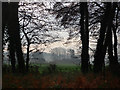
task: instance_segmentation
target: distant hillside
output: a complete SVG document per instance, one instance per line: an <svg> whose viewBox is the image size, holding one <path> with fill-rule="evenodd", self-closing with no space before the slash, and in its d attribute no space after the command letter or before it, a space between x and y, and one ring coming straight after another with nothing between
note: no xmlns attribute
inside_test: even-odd
<svg viewBox="0 0 120 90"><path fill-rule="evenodd" d="M77 55L76 57L71 49L71 51L63 49L64 48L56 48L50 53L43 52L42 54L39 52L35 52L30 54L31 57L29 58L31 58L30 61L30 62L39 63L48 63L63 64L75 64L80 63L80 59Z"/></svg>
<svg viewBox="0 0 120 90"><path fill-rule="evenodd" d="M42 63L40 64L48 63L63 64L79 64L80 62L80 58L79 57L74 55L74 50L70 49L71 50L67 50L63 48L55 48L50 52L52 53L42 52L43 53L39 52L34 52L30 53L30 63ZM4 62L4 63L8 63L8 58L7 54L9 53L5 53ZM24 52L24 58L26 58L26 54Z"/></svg>

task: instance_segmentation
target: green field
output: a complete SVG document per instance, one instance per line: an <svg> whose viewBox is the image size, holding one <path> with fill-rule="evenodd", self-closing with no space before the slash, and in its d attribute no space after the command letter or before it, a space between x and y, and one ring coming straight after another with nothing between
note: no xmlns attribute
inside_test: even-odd
<svg viewBox="0 0 120 90"><path fill-rule="evenodd" d="M51 67L55 64L30 64L29 67L29 72L39 72L40 74L52 72L52 68L53 70L54 74L56 72L71 72L72 73L78 71L76 72L80 72L80 66L72 64L71 65L69 64L59 64L54 66L56 67L53 68ZM4 64L3 67L3 72L7 72L7 68L9 73L10 72L11 72L10 68L11 70L11 66L6 64ZM5 69L5 70L4 71L4 69ZM51 71L50 72L50 70L51 70Z"/></svg>
<svg viewBox="0 0 120 90"><path fill-rule="evenodd" d="M75 65L73 64L69 65L68 63L68 65L64 64L66 65L63 64L61 65L55 65L55 70L53 69L54 74L56 72L71 72L72 73L78 71L76 72L80 72L80 66ZM30 71L37 71L38 69L39 73L44 74L42 73L46 73L49 72L47 73L52 72L52 66L49 65L51 64L31 64L30 67ZM51 67L51 72L50 70ZM32 67L31 68L31 66L32 66Z"/></svg>

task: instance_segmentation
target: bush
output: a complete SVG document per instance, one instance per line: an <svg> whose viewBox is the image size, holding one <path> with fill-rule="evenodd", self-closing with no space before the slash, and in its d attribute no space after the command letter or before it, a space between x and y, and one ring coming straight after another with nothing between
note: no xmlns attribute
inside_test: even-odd
<svg viewBox="0 0 120 90"><path fill-rule="evenodd" d="M51 73L56 72L56 64L50 64L48 67L48 72Z"/></svg>

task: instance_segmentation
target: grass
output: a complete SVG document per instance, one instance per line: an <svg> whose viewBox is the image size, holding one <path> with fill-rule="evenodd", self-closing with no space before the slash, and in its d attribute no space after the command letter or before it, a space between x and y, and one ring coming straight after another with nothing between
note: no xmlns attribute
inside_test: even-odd
<svg viewBox="0 0 120 90"><path fill-rule="evenodd" d="M32 64L32 68L29 69L31 69L30 72L29 72L25 74L14 73L14 74L11 72L7 72L3 71L3 83L2 81L3 88L120 88L120 77L118 76L113 75L111 72L107 71L105 77L104 77L102 73L98 74L93 74L95 73L90 72L87 74L82 74L79 66L71 65L57 65L55 70L54 72L50 72L48 68L52 67L51 66L46 64L42 65L38 65ZM36 70L36 67L38 67L38 70ZM7 66L8 68L10 67L8 66Z"/></svg>
<svg viewBox="0 0 120 90"><path fill-rule="evenodd" d="M70 73L75 72L77 71L80 72L80 66L72 65L57 65L55 69L56 69L56 72L72 72ZM46 71L46 73L50 71L48 70L49 64L41 64L43 65L37 64L33 64L29 65L33 67L30 69L33 69L32 72L34 70L35 72L35 68L37 65L39 73L44 74ZM30 71L31 71L32 70L30 70Z"/></svg>

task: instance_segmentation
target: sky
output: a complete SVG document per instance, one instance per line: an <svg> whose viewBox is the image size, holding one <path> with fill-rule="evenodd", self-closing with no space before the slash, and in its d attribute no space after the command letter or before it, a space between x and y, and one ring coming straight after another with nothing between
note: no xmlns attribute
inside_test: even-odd
<svg viewBox="0 0 120 90"><path fill-rule="evenodd" d="M40 43L39 47L45 48L47 49L44 50L47 52L49 52L50 48L54 48L57 47L62 47L66 48L67 47L61 44L64 43L65 43L69 35L68 30L69 32L69 27L68 29L64 29L64 27L59 25L58 27L58 24L56 24L54 25L53 23L52 28L57 28L55 29L57 30L48 30L50 31L45 33L47 33L52 36L58 36L61 41L54 43L53 43L49 45L47 45L49 48L46 48L47 47L45 45L41 45ZM47 14L48 20L47 18L46 21L51 22L58 22L55 20L55 16L52 16ZM36 9L36 12L34 14L39 17L41 17L40 14L42 13L39 13L40 8L39 10L38 8L38 12ZM45 4L47 8L50 8L50 3L48 2L45 3L44 1L44 5ZM72 48L74 46L69 45L69 48ZM34 45L31 45L31 47L32 49ZM40 19L44 20L46 19L41 18ZM26 52L25 48L24 51L25 52ZM59 30L58 31L57 29L61 29ZM21 22L23 22L22 20ZM32 9L32 6L31 7Z"/></svg>
<svg viewBox="0 0 120 90"><path fill-rule="evenodd" d="M35 48L36 48L41 51L48 53L51 53L51 50L55 48L63 48L67 50L69 49L73 49L75 51L75 55L76 55L80 54L79 55L82 53L79 53L81 49L79 48L83 45L80 43L82 43L80 39L80 36L76 37L77 38L73 38L69 40L68 39L69 35L69 31L75 28L69 28L65 29L65 28L58 26L54 26L57 27L62 30L58 31L60 30L52 31L53 30L49 31L49 33L50 35L55 36L59 36L60 41L55 42L51 43L41 44L37 45L37 46L32 44L30 47L30 50L34 49ZM90 40L89 46L90 44L90 48L95 49L96 49L96 42L97 42L95 38L91 37L90 36L89 42ZM118 48L120 48L120 34L118 34L118 41L119 45ZM50 19L48 19L52 21L50 22L54 21L54 17L50 16ZM44 3L47 5L47 8L50 8L49 2ZM90 49L89 51L90 55L94 55L94 54ZM23 52L26 53L26 47L23 47ZM118 49L118 53L120 56L120 49ZM40 15L38 14L36 13L36 15Z"/></svg>
<svg viewBox="0 0 120 90"><path fill-rule="evenodd" d="M78 50L80 46L81 48L81 42L80 37L74 38L70 40L67 40L69 33L67 32L71 29L72 29L74 28L70 28L66 29L62 28L63 29L65 30L57 31L50 31L49 34L55 36L59 36L61 41L56 42L49 44L49 43L45 45L41 44L37 46L40 46L37 48L41 48L39 49L44 48L46 49L43 51L48 52L50 52L51 49L58 47L62 47L67 49L71 49L70 48L75 50L76 52L77 48ZM90 38L91 42L90 40L90 47L95 48L95 46L96 44L91 41L95 41L94 40L93 38ZM44 3L45 4L47 5L47 8L50 8L50 5L48 1L45 3L45 0ZM50 19L51 17L51 22L55 20L54 19L51 15ZM33 46L32 44L30 49L34 48L34 44ZM26 53L26 49L23 49L24 53ZM36 2L40 0L35 0ZM117 40L120 42L120 39ZM29 1L33 1L34 0L30 0ZM56 0L53 0L50 2L54 1ZM62 27L57 26L60 28ZM25 1L27 1L29 0L25 0ZM24 1L24 0L20 0L23 1ZM42 3L42 0L41 1Z"/></svg>

